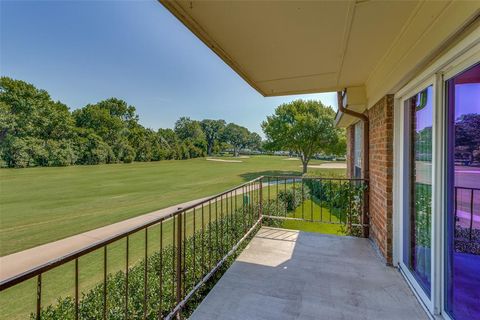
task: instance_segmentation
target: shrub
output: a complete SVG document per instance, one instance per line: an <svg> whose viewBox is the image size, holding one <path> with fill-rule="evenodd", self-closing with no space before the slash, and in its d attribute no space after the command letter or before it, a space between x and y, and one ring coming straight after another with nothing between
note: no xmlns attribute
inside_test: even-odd
<svg viewBox="0 0 480 320"><path fill-rule="evenodd" d="M342 230L345 234L353 236L362 236L362 227L360 225L362 220L363 210L363 195L366 189L366 184L356 181L340 180L318 179L305 179L305 184L309 187L312 196L322 202L324 206L329 208L331 213L346 224L342 226Z"/></svg>
<svg viewBox="0 0 480 320"><path fill-rule="evenodd" d="M282 206L287 208L287 211L292 211L296 209L307 197L305 196L309 193L308 192L307 188L304 188L304 193L302 197L302 191L300 190L286 189L288 190L280 190L278 194L279 199L282 203L284 205Z"/></svg>
<svg viewBox="0 0 480 320"><path fill-rule="evenodd" d="M301 205L304 200L309 198L310 194L309 188L305 185L303 189L303 196L301 189L293 190L294 189L280 190L278 193L278 199L268 199L263 201L263 214L273 216L282 217L286 216L288 212L292 212ZM284 221L280 219L269 219L265 222L269 225L267 226L276 227L281 227Z"/></svg>
<svg viewBox="0 0 480 320"><path fill-rule="evenodd" d="M125 163L131 163L135 160L136 156L136 154L134 148L127 144L126 144L123 149L122 152L122 156L121 160Z"/></svg>

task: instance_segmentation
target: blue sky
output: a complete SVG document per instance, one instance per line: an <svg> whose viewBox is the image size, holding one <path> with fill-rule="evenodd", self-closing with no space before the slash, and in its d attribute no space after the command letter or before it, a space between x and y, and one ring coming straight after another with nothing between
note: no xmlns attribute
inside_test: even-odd
<svg viewBox="0 0 480 320"><path fill-rule="evenodd" d="M48 91L55 100L61 100L73 109L111 97L117 97L125 100L136 107L142 124L150 128L171 127L180 116L189 116L195 119L220 118L243 125L252 130L261 133L260 124L280 104L298 98L319 99L326 104L336 107L336 95L332 93L309 95L264 98L252 88L156 1L6 1L0 0L0 71L1 75L23 80Z"/></svg>

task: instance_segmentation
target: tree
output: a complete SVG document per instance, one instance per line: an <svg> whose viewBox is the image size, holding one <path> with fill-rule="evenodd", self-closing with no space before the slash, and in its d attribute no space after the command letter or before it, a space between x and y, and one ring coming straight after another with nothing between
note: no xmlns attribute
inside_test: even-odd
<svg viewBox="0 0 480 320"><path fill-rule="evenodd" d="M253 150L257 150L261 149L262 145L262 140L260 136L260 135L255 132L253 132L249 134L247 144L248 147Z"/></svg>
<svg viewBox="0 0 480 320"><path fill-rule="evenodd" d="M79 164L87 164L91 165L96 164L100 164L112 162L112 159L114 156L112 149L108 144L104 142L102 138L94 133L92 130L86 129L78 129L79 132L76 144L78 149L78 153L80 157L78 161Z"/></svg>
<svg viewBox="0 0 480 320"><path fill-rule="evenodd" d="M15 119L14 115L11 112L10 108L7 104L2 101L0 101L0 145L10 131L16 126Z"/></svg>
<svg viewBox="0 0 480 320"><path fill-rule="evenodd" d="M157 135L160 142L161 152L161 156L160 154L161 159L180 159L180 150L179 146L178 139L173 129L160 129L157 131Z"/></svg>
<svg viewBox="0 0 480 320"><path fill-rule="evenodd" d="M332 155L339 156L345 156L346 154L347 143L346 140L346 134L345 129L337 129L337 138L338 136L337 142L327 146L326 147L325 151L330 154Z"/></svg>
<svg viewBox="0 0 480 320"><path fill-rule="evenodd" d="M455 124L456 146L466 146L469 152L480 149L480 114L475 114L463 114L456 120Z"/></svg>
<svg viewBox="0 0 480 320"><path fill-rule="evenodd" d="M93 130L92 131L98 136L111 148L114 156L107 161L110 162L123 161L123 155L130 152L130 150L126 151L125 148L130 149L128 138L132 139L131 132L138 128L138 117L135 112L135 107L128 105L125 101L115 98L111 98L94 104L90 104L73 112L77 127Z"/></svg>
<svg viewBox="0 0 480 320"><path fill-rule="evenodd" d="M46 91L37 89L32 85L23 81L16 80L6 77L1 77L0 83L0 153L5 163L9 166L14 167L64 165L72 164L76 160L77 156L73 154L74 150L72 144L75 134L74 121L67 106L59 102L54 102Z"/></svg>
<svg viewBox="0 0 480 320"><path fill-rule="evenodd" d="M204 156L207 149L207 143L206 138L199 121L192 120L188 117L181 117L175 124L174 130L178 137L182 142L182 144L186 147L189 158L193 157L197 157Z"/></svg>
<svg viewBox="0 0 480 320"><path fill-rule="evenodd" d="M205 119L200 122L201 127L204 133L207 143L207 154L211 156L213 149L214 145L219 142L219 140L226 125L226 122L223 120L217 120Z"/></svg>
<svg viewBox="0 0 480 320"><path fill-rule="evenodd" d="M183 140L190 139L205 139L205 135L203 131L199 121L193 120L188 117L181 117L176 121L174 126L174 130L179 139Z"/></svg>
<svg viewBox="0 0 480 320"><path fill-rule="evenodd" d="M74 126L74 122L69 111L67 106L59 102L54 102L46 91L37 89L32 85L23 81L15 80L3 76L0 80L0 102L2 105L2 113L8 113L11 122L8 132L18 137L25 137L29 136L41 139L52 139L57 140L71 138Z"/></svg>
<svg viewBox="0 0 480 320"><path fill-rule="evenodd" d="M276 108L275 113L267 118L262 124L262 128L266 136L267 140L266 147L272 150L284 150L293 151L300 154L304 175L307 171L307 167L310 160L317 152L328 152L331 146L338 143L339 130L334 125L334 121L335 113L331 107L326 107L319 101L308 100L307 101L299 99L289 103L283 104Z"/></svg>
<svg viewBox="0 0 480 320"><path fill-rule="evenodd" d="M228 143L233 147L235 157L238 156L239 150L247 145L250 133L247 128L238 125L233 123L229 123L225 128L222 135L223 140Z"/></svg>

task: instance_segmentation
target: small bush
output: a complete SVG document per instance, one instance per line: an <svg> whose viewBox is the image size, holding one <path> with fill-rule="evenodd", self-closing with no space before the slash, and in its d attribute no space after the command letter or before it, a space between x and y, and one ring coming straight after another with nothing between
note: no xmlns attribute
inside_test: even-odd
<svg viewBox="0 0 480 320"><path fill-rule="evenodd" d="M307 193L304 188L304 193L303 197L302 194L301 190L286 189L288 190L283 190L279 191L278 197L283 204L283 206L287 208L287 211L292 211L299 207L306 197L305 196L308 192Z"/></svg>

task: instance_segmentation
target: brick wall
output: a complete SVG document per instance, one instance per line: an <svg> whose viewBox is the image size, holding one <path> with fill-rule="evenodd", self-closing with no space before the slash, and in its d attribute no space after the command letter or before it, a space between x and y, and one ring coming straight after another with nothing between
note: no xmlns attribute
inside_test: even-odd
<svg viewBox="0 0 480 320"><path fill-rule="evenodd" d="M370 199L369 203L370 223L370 237L390 265L392 262L392 239L393 235L392 222L392 201L393 197L392 193L393 175L393 95L386 95L375 104L367 113L370 125L369 129L370 141L369 145L370 165Z"/></svg>

